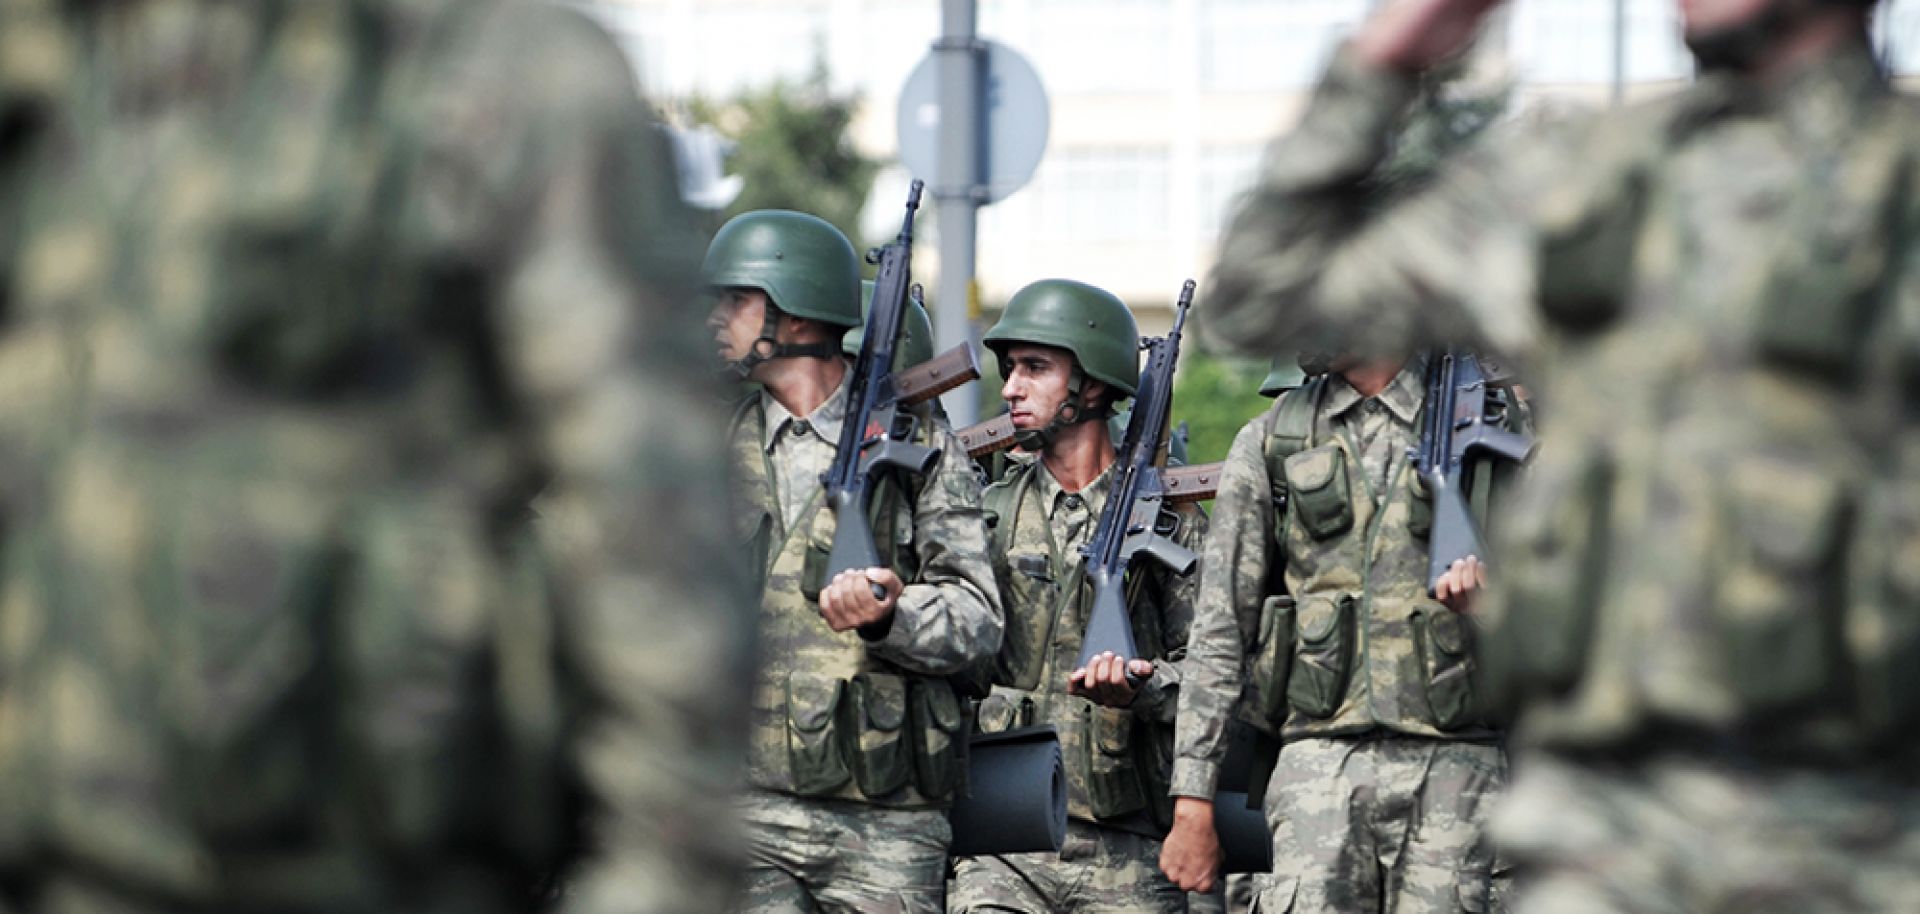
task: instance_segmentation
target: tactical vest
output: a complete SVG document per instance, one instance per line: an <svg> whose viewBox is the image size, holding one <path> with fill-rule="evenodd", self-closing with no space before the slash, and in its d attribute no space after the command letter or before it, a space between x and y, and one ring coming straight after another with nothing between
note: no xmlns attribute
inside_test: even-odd
<svg viewBox="0 0 1920 914"><path fill-rule="evenodd" d="M1037 461L1010 462L1007 475L984 491L983 504L992 527L992 554L1007 609L1006 633L993 670L995 687L978 712L983 732L1050 723L1058 730L1067 774L1069 815L1076 819L1153 836L1164 835L1171 822L1172 727L1142 718L1129 709L1108 708L1066 692L1066 676L1076 668L1088 620L1091 592L1078 546L1091 536L1099 518L1090 523L1081 542L1057 543L1057 556L1017 548L1014 540L1021 524L1049 524L1044 509L1028 502L1040 469ZM1135 642L1143 656L1165 663L1166 651L1157 622L1157 596L1150 598L1152 572L1134 570L1126 585ZM1191 521L1183 515L1173 537L1183 539Z"/></svg>
<svg viewBox="0 0 1920 914"><path fill-rule="evenodd" d="M1409 735L1455 738L1487 738L1494 735L1479 706L1473 623L1427 596L1425 581L1433 507L1406 455L1397 455L1389 469L1387 491L1375 494L1353 446L1317 415L1328 384L1324 375L1283 396L1273 408L1264 449L1276 512L1274 540L1279 545L1275 586L1264 603L1252 667L1254 713L1289 739L1354 734L1380 728ZM1483 505L1490 483L1473 486Z"/></svg>
<svg viewBox="0 0 1920 914"><path fill-rule="evenodd" d="M773 496L769 464L763 447L765 418L757 393L737 411L730 439L741 498L736 509L736 530L758 561L763 575L761 591L762 663L755 689L748 761L749 782L757 788L808 797L851 800L889 807L925 807L947 803L961 773L957 752L963 717L953 686L944 678L917 674L874 656L856 631L832 632L820 614L816 600L824 581L836 521L817 492L791 528L785 528ZM910 482L887 475L874 488L870 517L883 561L910 583L917 569ZM925 421L920 426L930 436L933 424Z"/></svg>
<svg viewBox="0 0 1920 914"><path fill-rule="evenodd" d="M1546 255L1634 281L1601 299L1543 288L1540 310L1567 345L1550 382L1560 421L1547 422L1540 453L1500 543L1510 584L1488 606L1487 671L1499 693L1520 708L1528 738L1567 751L1707 751L1844 766L1905 755L1901 776L1911 778L1920 749L1920 469L1910 439L1920 380L1920 314L1913 313L1911 264L1920 109L1894 92L1851 123L1815 179L1793 187L1755 236L1751 273L1713 279L1744 291L1736 309L1689 314L1682 299L1657 297L1680 284L1688 260L1675 249L1687 225L1666 202L1683 190L1665 186L1687 125L1661 106L1622 115L1614 130L1645 133L1616 145L1639 154L1618 164L1598 162L1595 189L1540 226ZM1659 307L1640 306L1648 289Z"/></svg>

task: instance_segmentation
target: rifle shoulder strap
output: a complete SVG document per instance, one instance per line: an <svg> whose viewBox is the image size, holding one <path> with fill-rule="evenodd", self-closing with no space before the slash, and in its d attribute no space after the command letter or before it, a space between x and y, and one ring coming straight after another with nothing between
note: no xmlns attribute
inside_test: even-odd
<svg viewBox="0 0 1920 914"><path fill-rule="evenodd" d="M1287 485L1284 470L1285 460L1309 447L1313 437L1314 405L1319 402L1326 380L1325 376L1315 376L1300 387L1282 394L1273 410L1271 423L1263 450L1276 511L1284 508L1287 498Z"/></svg>

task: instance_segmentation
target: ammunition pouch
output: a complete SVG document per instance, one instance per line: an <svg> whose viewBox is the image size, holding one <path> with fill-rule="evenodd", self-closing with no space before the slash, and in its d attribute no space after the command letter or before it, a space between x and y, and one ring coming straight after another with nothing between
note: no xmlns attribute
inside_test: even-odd
<svg viewBox="0 0 1920 914"><path fill-rule="evenodd" d="M787 679L787 748L794 792L802 796L828 796L838 793L852 776L841 741L835 738L835 721L846 690L846 681L821 674L794 671Z"/></svg>
<svg viewBox="0 0 1920 914"><path fill-rule="evenodd" d="M1476 703L1476 665L1473 658L1472 625L1459 614L1437 603L1422 603L1413 612L1412 625L1425 680L1425 690L1432 723L1442 731L1460 729L1480 722L1482 718Z"/></svg>
<svg viewBox="0 0 1920 914"><path fill-rule="evenodd" d="M1251 653L1252 660L1250 673L1253 689L1254 714L1277 730L1283 725L1288 714L1287 690L1295 647L1295 600L1289 595L1277 594L1266 597L1262 607L1258 639Z"/></svg>
<svg viewBox="0 0 1920 914"><path fill-rule="evenodd" d="M1298 645L1287 687L1288 701L1295 710L1310 717L1323 718L1332 716L1339 708L1345 693L1352 665L1356 595L1349 593L1311 594L1299 600L1297 607Z"/></svg>
<svg viewBox="0 0 1920 914"><path fill-rule="evenodd" d="M1749 719L1762 719L1770 712L1834 700L1846 662L1840 608L1847 601L1839 564L1847 543L1851 505L1841 482L1811 469L1752 458L1731 466L1718 493L1724 530L1716 573L1715 619L1733 694Z"/></svg>
<svg viewBox="0 0 1920 914"><path fill-rule="evenodd" d="M907 716L907 683L898 675L874 672L857 674L848 683L837 735L845 747L845 754L851 765L854 782L862 794L871 798L883 797L905 786L914 771L904 730Z"/></svg>
<svg viewBox="0 0 1920 914"><path fill-rule="evenodd" d="M1147 794L1136 755L1134 740L1135 719L1130 711L1082 703L1088 718L1086 723L1088 764L1087 784L1089 804L1095 818L1108 819L1129 815L1147 808Z"/></svg>
<svg viewBox="0 0 1920 914"><path fill-rule="evenodd" d="M803 796L841 796L850 781L861 796L874 800L888 799L910 785L929 800L950 798L960 780L959 740L964 730L964 714L949 682L869 670L846 681L821 674L795 671L788 676L788 754L794 792Z"/></svg>
<svg viewBox="0 0 1920 914"><path fill-rule="evenodd" d="M1294 512L1304 531L1317 541L1326 539L1351 531L1355 519L1344 452L1337 445L1326 445L1292 454L1284 462L1287 485Z"/></svg>
<svg viewBox="0 0 1920 914"><path fill-rule="evenodd" d="M909 704L908 723L913 741L912 756L917 788L922 795L931 799L943 799L953 794L962 777L960 751L964 737L965 717L952 685L945 680L915 679L910 682L908 690Z"/></svg>
<svg viewBox="0 0 1920 914"><path fill-rule="evenodd" d="M1602 587L1611 519L1612 466L1594 455L1562 452L1573 460L1538 460L1531 469L1531 484L1520 489L1514 505L1502 514L1508 525L1503 567L1509 570L1509 606L1525 608L1495 627L1482 655L1495 679L1489 694L1512 696L1524 691L1561 692L1571 688L1585 672L1595 613Z"/></svg>

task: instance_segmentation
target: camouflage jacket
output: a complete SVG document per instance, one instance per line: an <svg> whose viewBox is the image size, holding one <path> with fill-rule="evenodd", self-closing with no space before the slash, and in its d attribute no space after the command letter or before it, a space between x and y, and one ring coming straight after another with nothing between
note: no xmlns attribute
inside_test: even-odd
<svg viewBox="0 0 1920 914"><path fill-rule="evenodd" d="M1432 508L1410 465L1424 393L1424 366L1416 359L1375 398L1365 398L1336 374L1286 393L1265 413L1242 428L1229 452L1203 557L1201 585L1179 718L1174 793L1211 798L1216 785L1228 719L1239 713L1289 739L1350 735L1376 730L1433 738L1489 738L1472 693L1472 625L1427 596L1425 582ZM1310 436L1283 459L1283 479L1271 478L1276 420L1293 397L1312 397ZM1284 514L1276 510L1275 492L1286 492ZM1245 692L1250 707L1237 707Z"/></svg>
<svg viewBox="0 0 1920 914"><path fill-rule="evenodd" d="M1875 761L1920 741L1920 425L1914 421L1920 350L1920 200L1912 187L1920 157L1920 116L1912 99L1892 93L1864 41L1846 45L1765 86L1720 73L1653 102L1494 137L1449 163L1421 193L1383 207L1370 180L1413 85L1340 55L1298 128L1271 148L1259 186L1234 221L1198 322L1203 340L1239 352L1456 339L1517 356L1545 402L1538 455L1491 560L1505 582L1487 604L1483 659L1502 699L1520 703L1524 736L1565 749L1718 746L1768 756Z"/></svg>
<svg viewBox="0 0 1920 914"><path fill-rule="evenodd" d="M943 424L925 420L921 430L942 455L924 478L887 477L873 492L875 531L883 555L907 583L886 636L871 642L856 632L832 632L816 604L836 526L819 481L836 453L851 375L810 417L792 417L767 393L755 393L738 413L731 439L735 484L735 535L761 563L763 582L759 616L765 654L755 681L748 763L749 781L757 788L809 796L851 799L899 808L944 804L952 784L941 785L962 720L947 679L990 659L1001 644L1003 621L974 472L964 450ZM935 779L924 763L943 767Z"/></svg>
<svg viewBox="0 0 1920 914"><path fill-rule="evenodd" d="M1017 463L984 497L994 512L995 569L1008 615L1007 637L995 663L995 686L979 712L981 729L991 731L1036 724L1053 724L1060 734L1068 781L1068 809L1073 818L1155 835L1164 833L1163 810L1172 724L1177 705L1198 573L1178 577L1157 566L1134 572L1128 592L1137 645L1157 667L1128 709L1110 709L1066 692L1067 675L1076 669L1088 619L1091 588L1085 584L1082 548L1093 536L1113 482L1113 464L1079 492L1066 492L1039 459ZM1193 506L1181 506L1175 541L1196 551L1207 529L1206 515Z"/></svg>
<svg viewBox="0 0 1920 914"><path fill-rule="evenodd" d="M542 4L480 0L2 1L0 21L43 28L33 53L16 59L9 30L0 71L0 387L0 509L7 516L0 688L0 857L32 861L20 884L53 898L78 883L165 910L376 910L449 904L476 911L524 909L531 883L590 842L606 855L574 883L579 908L674 911L716 908L731 882L724 813L742 745L750 625L724 519L700 508L724 499L724 408L709 398L699 318L688 310L700 242L678 200L672 160L616 46L577 15ZM542 489L542 525L528 507Z"/></svg>

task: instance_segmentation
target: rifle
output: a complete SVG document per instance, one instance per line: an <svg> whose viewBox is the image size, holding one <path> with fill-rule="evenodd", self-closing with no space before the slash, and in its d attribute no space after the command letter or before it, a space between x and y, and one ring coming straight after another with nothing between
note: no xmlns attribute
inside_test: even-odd
<svg viewBox="0 0 1920 914"><path fill-rule="evenodd" d="M1125 599L1125 577L1134 557L1143 554L1180 575L1192 572L1198 556L1169 538L1178 521L1167 509L1165 473L1158 463L1169 426L1173 378L1183 326L1193 298L1195 282L1187 280L1177 302L1174 322L1168 337L1146 341L1147 361L1140 379L1130 420L1116 462L1114 483L1091 540L1082 547L1087 577L1094 591L1092 608L1078 663L1084 668L1098 654L1109 652L1129 661L1139 656Z"/></svg>
<svg viewBox="0 0 1920 914"><path fill-rule="evenodd" d="M827 580L842 572L877 567L881 562L867 513L875 476L882 471L895 468L916 474L927 473L940 456L940 450L911 443L920 419L912 412L902 410L901 381L912 376L939 373L929 386L950 389L966 379L955 380L950 368L929 368L954 356L950 353L896 376L893 369L896 344L910 290L910 270L913 223L924 184L916 179L910 187L902 229L894 242L867 255L878 267L873 298L860 350L852 367L847 408L835 457L822 477L826 504L835 514L836 527L828 561ZM862 626L861 636L876 639L885 633L878 626ZM873 583L874 597L884 599L885 589ZM970 349L963 357L972 361Z"/></svg>
<svg viewBox="0 0 1920 914"><path fill-rule="evenodd" d="M1507 430L1498 424L1513 407L1507 387L1495 385L1479 358L1467 352L1438 351L1431 358L1422 433L1413 453L1414 467L1433 497L1434 517L1431 533L1427 587L1429 593L1455 561L1484 554L1481 534L1467 502L1466 475L1468 461L1479 451L1517 463L1529 459L1536 444L1530 436Z"/></svg>

